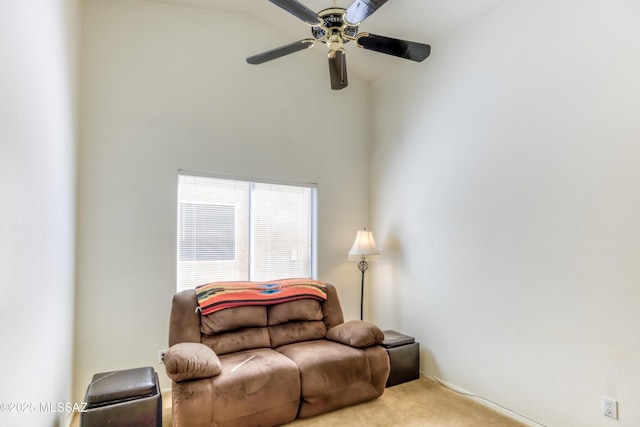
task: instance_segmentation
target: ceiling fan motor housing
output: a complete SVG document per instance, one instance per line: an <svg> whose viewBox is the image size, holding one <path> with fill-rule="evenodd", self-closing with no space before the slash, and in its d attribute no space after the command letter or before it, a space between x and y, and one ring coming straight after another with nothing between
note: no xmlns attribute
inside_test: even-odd
<svg viewBox="0 0 640 427"><path fill-rule="evenodd" d="M342 8L329 8L318 12L318 17L323 21L321 25L311 27L312 34L316 40L325 39L321 41L327 44L330 50L338 50L342 48L342 44L350 41L348 37L352 38L356 36L358 32L358 26L346 25L344 18L346 9Z"/></svg>

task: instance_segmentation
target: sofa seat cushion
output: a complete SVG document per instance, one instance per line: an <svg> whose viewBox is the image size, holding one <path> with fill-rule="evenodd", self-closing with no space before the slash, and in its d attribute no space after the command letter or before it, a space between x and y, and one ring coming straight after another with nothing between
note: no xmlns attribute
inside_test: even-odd
<svg viewBox="0 0 640 427"><path fill-rule="evenodd" d="M211 379L213 396L202 404L213 405L214 422L216 426L270 426L283 424L296 418L300 396L300 381L298 369L292 360L271 349L259 348L220 356L222 370L221 374Z"/></svg>
<svg viewBox="0 0 640 427"><path fill-rule="evenodd" d="M379 345L363 349L355 348L324 339L319 340L295 343L276 348L276 350L295 362L300 372L301 386L301 402L298 416L302 418L311 416L373 399L381 395L384 391L389 372L389 361L387 353Z"/></svg>

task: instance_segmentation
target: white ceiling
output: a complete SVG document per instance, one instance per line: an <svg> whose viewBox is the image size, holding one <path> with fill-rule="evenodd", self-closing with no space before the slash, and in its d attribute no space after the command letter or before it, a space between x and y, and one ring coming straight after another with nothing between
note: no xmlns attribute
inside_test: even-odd
<svg viewBox="0 0 640 427"><path fill-rule="evenodd" d="M359 30L385 36L431 44L433 56L438 51L437 40L481 15L502 0L390 0L360 25ZM309 26L267 0L150 0L170 4L229 12L242 13L249 15L291 38L291 42L310 37ZM406 60L357 48L352 42L345 46L349 73L370 82L375 80ZM298 0L304 5L317 12L334 5L334 0ZM352 0L335 0L336 6L346 8L351 4ZM257 44L256 52L247 52L247 56L277 47L271 46L265 49ZM326 54L325 46L318 44L313 50L322 55ZM309 54L306 50L294 55Z"/></svg>

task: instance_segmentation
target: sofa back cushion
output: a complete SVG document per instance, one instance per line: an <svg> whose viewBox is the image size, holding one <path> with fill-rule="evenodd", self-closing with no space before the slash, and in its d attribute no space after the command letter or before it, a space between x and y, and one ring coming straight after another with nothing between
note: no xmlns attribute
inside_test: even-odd
<svg viewBox="0 0 640 427"><path fill-rule="evenodd" d="M299 300L273 305L267 307L267 321L269 326L283 324L292 321L317 321L323 319L323 315L320 301L312 299L301 299Z"/></svg>
<svg viewBox="0 0 640 427"><path fill-rule="evenodd" d="M312 299L303 299L267 306L244 306L224 309L201 317L201 342L214 350L219 355L250 349L265 347L275 347L296 342L306 341L325 338L327 331L323 318L323 314L320 301Z"/></svg>
<svg viewBox="0 0 640 427"><path fill-rule="evenodd" d="M293 321L268 327L271 344L273 348L292 343L299 342L321 339L326 338L327 330L325 324L321 319L316 321Z"/></svg>
<svg viewBox="0 0 640 427"><path fill-rule="evenodd" d="M211 348L219 355L248 349L276 347L290 343L325 338L328 330L344 321L336 290L331 284L327 284L327 301L321 302L309 299L293 301L271 306L249 306L230 308L202 317L197 311L198 304L194 290L183 291L175 295L173 299L169 335L169 346L182 342L201 342Z"/></svg>
<svg viewBox="0 0 640 427"><path fill-rule="evenodd" d="M270 341L267 327L267 310L265 306L241 306L222 310L202 316L200 320L201 342L211 348L219 355L250 349L265 347L270 347Z"/></svg>
<svg viewBox="0 0 640 427"><path fill-rule="evenodd" d="M243 328L232 331L209 335L202 335L201 342L213 349L216 354L221 355L249 349L264 348L269 348L271 345L269 334L267 327L256 327L254 328Z"/></svg>
<svg viewBox="0 0 640 427"><path fill-rule="evenodd" d="M200 328L202 334L207 335L220 333L248 327L267 327L267 308L264 306L243 306L239 307L229 308L205 315L201 317Z"/></svg>
<svg viewBox="0 0 640 427"><path fill-rule="evenodd" d="M297 342L321 339L326 337L327 329L323 319L323 314L320 301L312 299L301 299L267 307L267 319L270 338L272 347L276 347Z"/></svg>

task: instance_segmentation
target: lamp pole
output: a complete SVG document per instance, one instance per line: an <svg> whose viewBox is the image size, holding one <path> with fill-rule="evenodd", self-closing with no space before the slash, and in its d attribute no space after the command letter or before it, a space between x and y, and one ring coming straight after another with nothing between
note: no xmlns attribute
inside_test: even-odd
<svg viewBox="0 0 640 427"><path fill-rule="evenodd" d="M376 260L380 258L380 253L377 248L371 231L367 231L366 227L362 230L357 230L356 237L354 243L348 254L348 259L354 261L359 261L358 267L361 272L361 297L360 320L363 320L364 285L364 280L365 272L368 268L368 264L367 259L372 260Z"/></svg>
<svg viewBox="0 0 640 427"><path fill-rule="evenodd" d="M363 304L364 284L364 280L365 272L368 268L368 264L365 259L365 256L362 256L362 260L359 262L358 267L362 274L361 279L361 303L360 316L360 320L363 320Z"/></svg>

